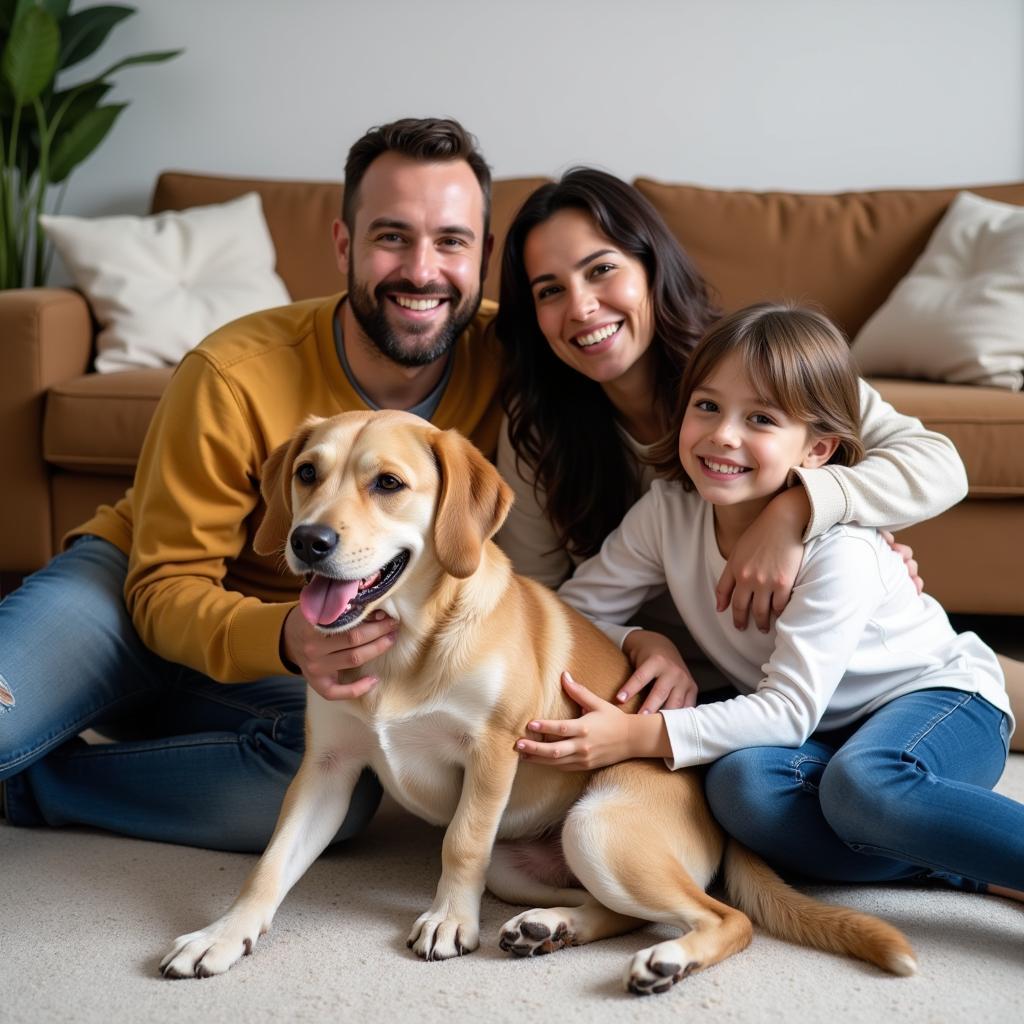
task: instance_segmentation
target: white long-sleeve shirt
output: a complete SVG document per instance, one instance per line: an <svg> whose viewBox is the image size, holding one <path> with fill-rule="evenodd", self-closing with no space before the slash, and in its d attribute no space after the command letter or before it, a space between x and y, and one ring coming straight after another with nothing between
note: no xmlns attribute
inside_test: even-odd
<svg viewBox="0 0 1024 1024"><path fill-rule="evenodd" d="M631 629L625 625L643 604L666 588L690 634L741 695L729 700L662 712L670 738L673 768L707 763L741 747L769 745L797 748L814 730L840 728L860 719L895 698L917 690L940 687L977 693L1012 717L995 654L973 633L955 634L942 608L930 596L918 595L902 562L873 529L838 524L808 542L790 602L767 635L752 626L743 632L733 626L731 610L716 612L714 590L726 562L716 543L712 506L677 483L657 480L607 539L598 555L582 564L558 593L619 643Z"/></svg>
<svg viewBox="0 0 1024 1024"><path fill-rule="evenodd" d="M932 518L963 499L968 491L964 467L953 443L942 434L926 430L918 419L900 414L867 383L860 380L861 433L866 451L865 458L854 467L831 466L796 470L811 504L811 515L804 539L810 540L837 524L848 523L893 530ZM557 533L547 515L543 494L535 494L533 477L526 465L517 462L505 422L499 434L497 467L515 493L515 501L497 539L518 572L555 588L570 575L577 560L559 545ZM651 451L622 430L623 446L639 465L642 490L646 491L655 477L652 468L643 461Z"/></svg>

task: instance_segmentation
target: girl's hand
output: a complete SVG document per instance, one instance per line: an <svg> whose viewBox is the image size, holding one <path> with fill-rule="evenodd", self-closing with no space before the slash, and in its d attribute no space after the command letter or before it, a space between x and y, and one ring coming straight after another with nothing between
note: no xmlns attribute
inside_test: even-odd
<svg viewBox="0 0 1024 1024"><path fill-rule="evenodd" d="M789 602L795 580L801 566L804 552L803 536L810 513L810 504L802 486L793 486L772 500L745 531L735 545L716 588L716 607L719 612L725 611L731 603L735 628L746 629L751 612L759 631L768 632L773 614L777 618Z"/></svg>
<svg viewBox="0 0 1024 1024"><path fill-rule="evenodd" d="M662 708L671 709L695 706L698 692L697 684L687 668L677 648L667 637L652 631L636 630L628 634L623 644L623 650L629 658L635 670L615 697L618 701L625 702L654 680L654 684L639 710L640 714L653 713Z"/></svg>
<svg viewBox="0 0 1024 1024"><path fill-rule="evenodd" d="M555 767L565 771L591 770L634 757L670 756L671 750L662 717L658 715L630 715L600 698L565 672L560 679L566 694L582 708L584 713L580 718L567 720L536 720L529 723L529 732L553 738L541 741L522 737L516 743L516 749L524 760Z"/></svg>
<svg viewBox="0 0 1024 1024"><path fill-rule="evenodd" d="M906 569L911 580L915 586L918 594L923 593L924 583L919 574L918 562L913 558L913 550L909 546L897 542L891 532L884 530L879 530L880 534L893 551L902 558Z"/></svg>

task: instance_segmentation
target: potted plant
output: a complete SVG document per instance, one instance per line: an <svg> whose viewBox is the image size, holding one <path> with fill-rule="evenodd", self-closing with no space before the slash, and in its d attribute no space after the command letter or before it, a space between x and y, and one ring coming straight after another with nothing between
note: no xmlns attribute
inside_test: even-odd
<svg viewBox="0 0 1024 1024"><path fill-rule="evenodd" d="M44 284L48 269L47 247L38 228L38 214L45 212L51 187L60 186L53 210L59 209L70 173L100 145L127 104L104 104L114 73L128 66L165 61L179 54L180 50L153 52L121 59L93 78L70 85L58 80L65 71L96 53L116 24L135 13L135 8L117 5L95 6L71 13L69 0L0 0L0 289Z"/></svg>

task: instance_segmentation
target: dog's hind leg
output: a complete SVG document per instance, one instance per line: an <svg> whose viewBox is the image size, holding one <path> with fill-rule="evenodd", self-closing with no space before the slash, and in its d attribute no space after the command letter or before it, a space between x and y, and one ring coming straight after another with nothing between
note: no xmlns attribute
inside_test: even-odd
<svg viewBox="0 0 1024 1024"><path fill-rule="evenodd" d="M602 772L570 813L563 831L563 846L569 866L595 899L620 915L677 926L685 933L635 954L624 976L627 989L638 994L661 993L689 974L705 968L745 948L752 936L752 924L745 914L710 897L705 891L719 865L723 844L722 833L712 819L704 801L699 778L689 773L668 773L654 764L627 763Z"/></svg>
<svg viewBox="0 0 1024 1024"><path fill-rule="evenodd" d="M170 978L205 977L225 972L242 956L252 952L260 935L268 931L275 913L287 893L334 837L345 818L352 793L363 766L362 761L338 760L329 756L318 757L308 752L286 794L276 828L267 849L245 883L238 897L226 914L203 930L179 936L159 966L163 975Z"/></svg>
<svg viewBox="0 0 1024 1024"><path fill-rule="evenodd" d="M506 902L535 907L512 918L502 926L499 943L502 949L520 956L542 955L567 946L581 944L633 929L643 922L619 915L598 903L581 887L569 869L562 854L560 841L553 839L496 844L487 878L488 890Z"/></svg>

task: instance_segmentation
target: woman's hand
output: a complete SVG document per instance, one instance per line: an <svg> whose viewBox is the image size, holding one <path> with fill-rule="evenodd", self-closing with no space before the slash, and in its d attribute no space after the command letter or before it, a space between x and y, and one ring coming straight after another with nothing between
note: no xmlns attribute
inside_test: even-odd
<svg viewBox="0 0 1024 1024"><path fill-rule="evenodd" d="M901 557L910 578L919 594L923 593L924 583L919 574L919 566L913 555L912 547L897 542L892 533L886 530L878 531L882 537L895 553Z"/></svg>
<svg viewBox="0 0 1024 1024"><path fill-rule="evenodd" d="M616 696L617 701L625 702L654 680L654 683L639 710L639 714L652 713L662 708L671 709L695 706L698 689L677 648L668 638L658 633L646 630L634 630L627 635L622 648L634 667L634 671Z"/></svg>
<svg viewBox="0 0 1024 1024"><path fill-rule="evenodd" d="M352 629L335 634L324 634L307 621L297 605L288 614L284 623L281 639L282 660L293 663L305 678L309 686L323 698L331 700L360 698L379 682L376 676L369 674L345 684L339 683L339 671L359 667L394 646L398 622L380 610Z"/></svg>
<svg viewBox="0 0 1024 1024"><path fill-rule="evenodd" d="M734 625L738 630L746 629L751 613L759 630L766 633L770 628L772 616L778 617L789 602L795 580L801 566L804 552L803 534L810 515L809 501L803 486L793 486L772 500L763 510L737 541L716 588L716 607L719 612L726 611L731 601Z"/></svg>
<svg viewBox="0 0 1024 1024"><path fill-rule="evenodd" d="M561 681L566 694L582 708L584 713L580 718L567 720L536 720L529 723L529 731L552 739L539 740L520 738L515 745L524 760L547 765L566 771L590 770L619 762L631 757L669 756L671 749L661 715L630 715L597 696L564 671Z"/></svg>

